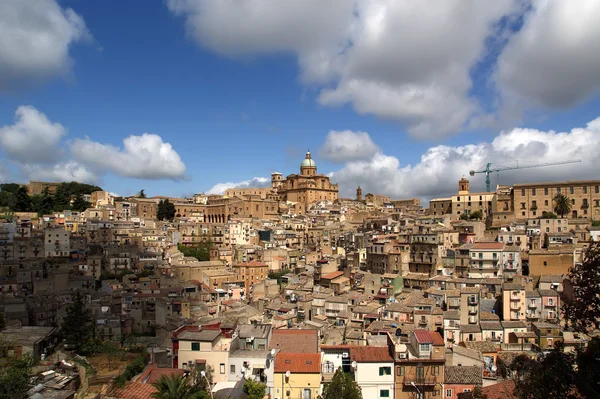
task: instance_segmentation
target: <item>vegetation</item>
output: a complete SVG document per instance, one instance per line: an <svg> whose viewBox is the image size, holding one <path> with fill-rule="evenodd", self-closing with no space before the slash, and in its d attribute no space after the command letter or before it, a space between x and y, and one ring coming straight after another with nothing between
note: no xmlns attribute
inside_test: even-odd
<svg viewBox="0 0 600 399"><path fill-rule="evenodd" d="M127 381L131 380L134 377L142 372L148 363L149 357L145 347L141 351L139 355L127 366L124 372L115 379L115 384L120 387L123 387Z"/></svg>
<svg viewBox="0 0 600 399"><path fill-rule="evenodd" d="M210 260L210 251L212 247L213 243L209 239L209 241L197 243L195 246L188 246L181 244L178 245L178 249L186 256L194 257L200 261L206 261Z"/></svg>
<svg viewBox="0 0 600 399"><path fill-rule="evenodd" d="M175 209L175 205L167 199L163 200L158 203L157 214L157 220L165 220L172 221L175 216L176 211Z"/></svg>
<svg viewBox="0 0 600 399"><path fill-rule="evenodd" d="M583 262L574 266L570 269L567 277L572 282L573 288L573 292L571 296L565 296L563 308L565 323L576 331L587 332L589 328L599 329L600 325L600 275L598 271L600 267L600 242L591 242L589 247L585 253Z"/></svg>
<svg viewBox="0 0 600 399"><path fill-rule="evenodd" d="M487 399L487 395L483 394L481 386L475 386L474 390L470 392L464 393L461 398L464 399Z"/></svg>
<svg viewBox="0 0 600 399"><path fill-rule="evenodd" d="M561 193L557 193L553 200L554 206L554 212L559 215L561 216L561 218L568 214L571 210L571 200L563 194Z"/></svg>
<svg viewBox="0 0 600 399"><path fill-rule="evenodd" d="M24 397L29 388L29 376L33 362L32 358L27 355L20 359L18 359L8 356L8 349L6 345L2 345L0 348L0 399L11 399Z"/></svg>
<svg viewBox="0 0 600 399"><path fill-rule="evenodd" d="M359 387L349 374L344 373L340 367L335 373L330 383L326 385L323 390L322 399L362 399L362 393Z"/></svg>
<svg viewBox="0 0 600 399"><path fill-rule="evenodd" d="M154 393L150 397L157 399L201 399L210 398L209 394L190 382L189 378L179 375L172 374L170 375L164 375L159 378L160 379L152 384L158 391Z"/></svg>
<svg viewBox="0 0 600 399"><path fill-rule="evenodd" d="M248 399L263 399L266 393L266 386L260 382L256 382L250 379L246 379L242 387L244 392L248 395Z"/></svg>
<svg viewBox="0 0 600 399"><path fill-rule="evenodd" d="M543 215L539 218L546 219L557 219L557 215L556 214L551 212L543 211L542 214Z"/></svg>
<svg viewBox="0 0 600 399"><path fill-rule="evenodd" d="M75 353L82 354L84 346L94 335L94 327L90 311L85 305L83 297L79 291L78 291L72 295L72 302L68 308L67 313L63 321L62 328L63 335L68 345L73 345Z"/></svg>
<svg viewBox="0 0 600 399"><path fill-rule="evenodd" d="M8 209L13 212L36 212L40 215L49 214L55 211L61 212L65 210L70 209L77 211L82 211L90 207L89 203L83 199L83 194L90 194L95 191L101 191L101 188L97 186L75 182L64 182L57 185L55 194L51 194L49 188L45 188L42 194L30 196L27 192L27 188L16 183L0 184L0 207ZM70 201L74 198L73 202Z"/></svg>
<svg viewBox="0 0 600 399"><path fill-rule="evenodd" d="M287 270L273 271L269 271L268 276L269 279L276 279L278 284L281 285L282 281L282 277L289 273L291 271L286 269Z"/></svg>
<svg viewBox="0 0 600 399"><path fill-rule="evenodd" d="M143 189L139 191L137 195L138 198L147 198L146 193L145 195L145 190Z"/></svg>
<svg viewBox="0 0 600 399"><path fill-rule="evenodd" d="M481 210L477 210L475 211L470 213L469 215L469 219L472 220L482 220L484 215L483 216L483 212Z"/></svg>

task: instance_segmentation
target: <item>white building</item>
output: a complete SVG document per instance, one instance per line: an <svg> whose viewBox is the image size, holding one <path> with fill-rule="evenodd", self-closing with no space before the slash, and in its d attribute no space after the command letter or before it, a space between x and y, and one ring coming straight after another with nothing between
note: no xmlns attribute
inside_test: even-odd
<svg viewBox="0 0 600 399"><path fill-rule="evenodd" d="M389 352L388 346L381 347L365 346L350 347L350 357L354 374L354 379L361 388L363 397L366 398L381 399L394 398L394 361Z"/></svg>

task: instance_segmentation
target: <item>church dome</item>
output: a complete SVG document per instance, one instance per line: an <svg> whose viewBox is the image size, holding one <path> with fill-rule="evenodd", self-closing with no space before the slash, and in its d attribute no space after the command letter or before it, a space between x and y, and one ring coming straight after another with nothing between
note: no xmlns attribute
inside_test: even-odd
<svg viewBox="0 0 600 399"><path fill-rule="evenodd" d="M311 167L316 168L316 164L312 158L311 160L311 154L309 150L306 154L306 158L302 161L301 166L301 168L307 167Z"/></svg>

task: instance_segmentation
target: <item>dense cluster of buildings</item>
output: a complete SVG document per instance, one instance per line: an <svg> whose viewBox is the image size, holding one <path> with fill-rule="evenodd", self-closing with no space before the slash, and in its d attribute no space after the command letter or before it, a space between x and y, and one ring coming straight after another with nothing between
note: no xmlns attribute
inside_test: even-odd
<svg viewBox="0 0 600 399"><path fill-rule="evenodd" d="M158 202L166 197L140 198L116 198L107 192L95 192L87 198L93 206L82 212L67 211L50 215L14 214L0 223L0 310L7 328L0 334L16 337L17 354L27 352L42 358L60 347L59 327L75 290L84 293L94 319L98 338L117 341L128 335L145 336L157 354L145 377L129 383L128 391L148 396L153 388L147 381L151 373L182 373L198 366L212 370L215 395L224 390L234 392L247 377L265 383L270 398L315 399L340 367L361 386L364 398L459 398L479 385L492 399L495 392L509 392L497 369L500 361L508 363L521 353L535 358L562 341L567 351L586 344L590 336L566 331L561 322L561 300L571 287L565 273L582 259L586 248L600 233L593 220L600 214L600 181L579 181L499 186L495 192L470 193L468 179L460 179L456 196L432 200L426 209L415 199L394 199L357 190L356 198L338 198L338 186L317 172L316 164L308 152L297 175L272 174L272 187L231 189L223 195L197 195L192 198L168 198L176 208L174 221L157 221ZM562 192L572 201L570 213L561 217L547 216L553 209L553 196ZM202 260L184 255L182 247L195 247L210 242L209 259ZM116 389L105 397L131 397ZM42 191L45 183L35 182L30 190ZM481 220L463 217L481 210Z"/></svg>

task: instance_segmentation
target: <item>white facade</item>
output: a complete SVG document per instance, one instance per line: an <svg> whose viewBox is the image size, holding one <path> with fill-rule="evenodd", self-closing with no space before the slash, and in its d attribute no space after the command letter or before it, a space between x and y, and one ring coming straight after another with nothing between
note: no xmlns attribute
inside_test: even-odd
<svg viewBox="0 0 600 399"><path fill-rule="evenodd" d="M363 397L377 399L394 398L394 362L384 362L370 363L357 362L354 374L355 381L361 388Z"/></svg>
<svg viewBox="0 0 600 399"><path fill-rule="evenodd" d="M258 350L254 351L246 350L239 350L230 354L229 359L228 377L230 382L237 382L247 378L251 378L255 381L259 381L263 383L267 386L266 394L273 395L274 381L274 372L275 356L271 356L270 351L264 350Z"/></svg>

